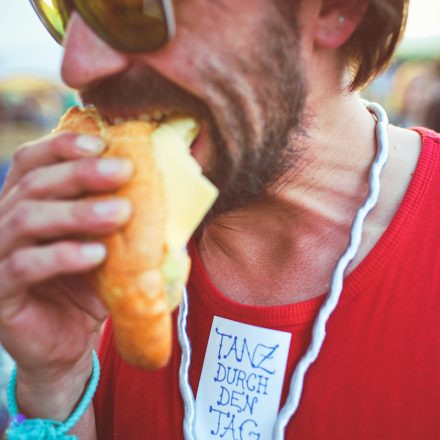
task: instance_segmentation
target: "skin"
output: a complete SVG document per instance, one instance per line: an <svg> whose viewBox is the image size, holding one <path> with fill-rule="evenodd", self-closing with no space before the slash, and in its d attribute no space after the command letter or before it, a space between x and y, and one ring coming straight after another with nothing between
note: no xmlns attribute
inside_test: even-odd
<svg viewBox="0 0 440 440"><path fill-rule="evenodd" d="M367 191L367 175L376 147L374 137L375 122L356 94L346 93L349 77L339 49L362 19L365 4L361 1L310 0L298 13L300 36L290 53L300 66L292 77L304 84L301 118L294 118L285 146L299 153L280 181L266 187L263 196L231 212L225 212L212 219L200 235L199 246L203 262L216 286L232 299L245 303L262 305L284 304L308 299L321 294L327 289L332 269L347 243L350 224ZM126 206L104 220L96 215L90 202L84 202L79 196L112 190L130 178L130 168L104 175L99 172L98 159L78 148L77 137L69 133L41 139L19 150L0 200L0 230L3 238L0 244L0 339L18 363L18 398L22 411L31 416L65 419L77 402L90 374L90 351L96 343L99 327L106 315L102 306L85 286L81 274L99 264L100 260L86 261L77 241L71 241L72 233L100 232L107 233L120 227L131 216ZM231 80L235 98L240 103L256 155L260 154L263 118L262 107L256 97L265 84L253 84L252 79L236 69L231 53L252 54L252 45L268 15L276 20L276 10L264 0L253 0L248 2L192 0L187 2L176 2L177 36L170 43L153 53L133 55L117 52L98 38L75 13L72 18L66 40L62 74L67 85L84 91L115 75L131 79L136 71L150 69L204 103L212 115L231 157L239 163L241 149L227 116L228 101L221 91L209 86L215 73L225 81ZM402 200L417 162L420 150L420 138L414 132L390 127L390 158L382 178L383 190L377 207L367 221L361 250L349 270L357 266L381 236ZM208 136L195 156L208 174L217 166L219 155L214 137ZM145 109L130 105L129 94L117 106L99 102L100 111L111 116L140 114ZM95 439L93 408L91 406L74 431L82 439ZM298 137L299 128L306 128L306 136ZM207 64L211 69L209 78L204 70Z"/></svg>

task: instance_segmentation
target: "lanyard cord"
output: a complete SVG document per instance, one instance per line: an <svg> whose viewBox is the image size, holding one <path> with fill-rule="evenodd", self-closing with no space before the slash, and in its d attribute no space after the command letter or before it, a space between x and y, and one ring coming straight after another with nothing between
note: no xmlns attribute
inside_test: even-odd
<svg viewBox="0 0 440 440"><path fill-rule="evenodd" d="M361 242L364 223L367 216L377 203L380 191L380 175L388 158L388 118L384 109L378 104L365 102L366 108L376 116L376 139L378 147L376 156L369 173L369 191L367 199L359 209L353 221L350 233L350 243L336 265L332 276L330 289L326 299L319 312L312 331L312 341L307 351L298 363L292 376L288 394L285 404L280 411L273 430L273 440L283 440L286 426L297 410L300 400L304 383L304 378L310 366L317 359L326 335L325 327L330 317L337 305L343 288L343 279L344 273L349 264L358 252ZM190 342L186 330L186 326L188 310L188 292L184 288L183 299L179 310L178 325L178 336L182 351L179 379L180 388L184 404L184 434L185 440L194 440L195 404L194 395L189 382L189 372L191 352Z"/></svg>
<svg viewBox="0 0 440 440"><path fill-rule="evenodd" d="M185 287L183 292L181 304L179 308L178 323L178 337L182 353L179 374L179 384L184 406L184 422L183 427L185 440L194 440L195 410L195 404L193 391L189 383L189 370L191 359L191 346L189 338L186 331L186 327L188 311L188 297L187 288Z"/></svg>
<svg viewBox="0 0 440 440"><path fill-rule="evenodd" d="M288 396L285 404L279 414L273 432L273 440L281 440L284 436L284 431L289 421L296 411L298 407L304 383L304 377L308 369L318 356L326 334L325 328L329 318L337 306L343 287L343 275L348 265L358 252L361 243L363 226L366 217L376 204L379 196L380 188L380 174L388 157L388 118L383 108L377 104L366 103L367 107L377 117L376 130L378 149L375 160L371 167L369 177L369 193L367 199L357 212L351 228L349 245L337 264L332 276L331 285L327 298L320 310L312 331L312 341L307 351L298 364L292 377Z"/></svg>

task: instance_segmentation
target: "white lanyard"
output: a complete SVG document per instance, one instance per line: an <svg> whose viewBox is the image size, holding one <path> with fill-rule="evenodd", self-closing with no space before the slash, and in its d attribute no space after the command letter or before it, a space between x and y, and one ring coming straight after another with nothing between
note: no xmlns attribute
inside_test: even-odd
<svg viewBox="0 0 440 440"><path fill-rule="evenodd" d="M292 376L288 395L285 403L278 415L273 432L273 440L283 440L284 432L288 423L298 408L303 388L304 378L311 364L317 359L326 335L326 324L338 304L343 287L343 279L346 268L358 252L361 242L364 223L367 216L377 203L380 191L380 175L388 158L388 118L384 109L378 104L365 102L366 108L376 116L376 138L378 147L375 159L370 169L369 178L369 192L365 203L359 208L351 227L349 243L344 253L339 260L332 274L331 285L327 297L318 314L312 330L312 340L308 349L298 363ZM188 294L185 288L181 305L179 309L178 324L178 337L182 352L181 363L179 373L179 381L181 393L184 404L184 420L183 429L185 440L195 440L194 432L195 418L195 404L194 395L189 382L189 372L191 353L191 346L186 330L186 326L188 311Z"/></svg>

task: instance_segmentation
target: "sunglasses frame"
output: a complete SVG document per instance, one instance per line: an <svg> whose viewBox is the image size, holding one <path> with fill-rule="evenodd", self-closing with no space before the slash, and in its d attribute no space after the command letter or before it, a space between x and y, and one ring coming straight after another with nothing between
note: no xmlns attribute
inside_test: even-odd
<svg viewBox="0 0 440 440"><path fill-rule="evenodd" d="M163 45L174 37L176 33L176 25L173 5L171 0L156 0L160 2L164 16L167 34L167 40L160 44ZM42 23L58 44L62 45L64 36L46 19L44 12L40 10L36 1L34 0L29 0L29 2ZM91 27L94 32L107 43L118 50L122 50L126 52L147 52L155 50L160 46L149 49L132 49L122 48L109 41L102 35L94 29L94 28L83 15L80 10L76 8L75 0L64 0L60 2L64 5L67 1L73 6L75 7L75 11L81 15L83 19L85 19L89 27Z"/></svg>

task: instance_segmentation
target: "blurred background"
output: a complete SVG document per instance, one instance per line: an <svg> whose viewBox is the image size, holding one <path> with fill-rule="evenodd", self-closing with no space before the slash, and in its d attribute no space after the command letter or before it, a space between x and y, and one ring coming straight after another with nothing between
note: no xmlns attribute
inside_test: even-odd
<svg viewBox="0 0 440 440"><path fill-rule="evenodd" d="M65 110L77 101L74 92L63 86L59 73L62 53L61 47L55 42L42 25L33 10L28 0L0 0L0 188L5 176L10 158L17 146L28 140L37 138L49 132L56 124L60 116Z"/></svg>
<svg viewBox="0 0 440 440"><path fill-rule="evenodd" d="M5 177L10 159L17 146L28 140L37 138L51 131L61 115L67 108L76 103L75 93L63 86L59 73L62 51L42 26L27 0L0 0L0 189ZM412 0L410 4L409 20L405 37L390 68L363 92L366 98L380 103L386 108L393 123L402 126L424 126L440 131L440 0ZM1 405L5 403L5 389L12 361L0 350L0 437L5 420L5 412Z"/></svg>
<svg viewBox="0 0 440 440"><path fill-rule="evenodd" d="M392 123L398 125L406 127L424 126L440 132L440 0L410 0L410 5L408 22L404 38L399 47L394 60L390 67L363 92L367 99L381 103L387 111Z"/></svg>

